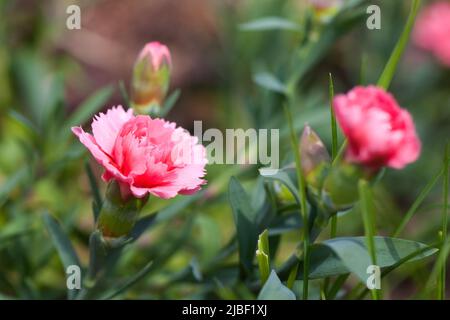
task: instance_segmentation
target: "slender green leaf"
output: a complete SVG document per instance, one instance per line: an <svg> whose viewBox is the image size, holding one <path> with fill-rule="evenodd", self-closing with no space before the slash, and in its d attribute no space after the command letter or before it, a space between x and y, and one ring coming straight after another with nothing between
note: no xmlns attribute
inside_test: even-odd
<svg viewBox="0 0 450 320"><path fill-rule="evenodd" d="M202 274L198 260L194 257L191 261L189 265L189 266L191 270L192 274L197 281L200 282L203 280L203 274Z"/></svg>
<svg viewBox="0 0 450 320"><path fill-rule="evenodd" d="M440 244L439 253L435 262L433 268L429 274L429 276L425 286L425 292L430 293L433 289L437 289L437 295L434 296L439 299L442 299L442 286L439 281L442 281L442 268L450 253L450 241L447 240L447 242L441 242Z"/></svg>
<svg viewBox="0 0 450 320"><path fill-rule="evenodd" d="M253 81L260 86L268 90L283 94L287 92L286 86L277 78L272 74L268 72L259 72L253 75Z"/></svg>
<svg viewBox="0 0 450 320"><path fill-rule="evenodd" d="M421 1L419 0L413 0L409 16L403 31L383 71L378 81L378 86L379 86L387 90L393 78L399 62L409 40L409 39Z"/></svg>
<svg viewBox="0 0 450 320"><path fill-rule="evenodd" d="M66 234L61 227L57 220L47 213L43 214L43 220L51 237L53 243L56 248L65 270L70 266L74 265L82 268L78 257L73 247L71 242ZM76 291L68 289L68 295L69 299L73 299L75 297Z"/></svg>
<svg viewBox="0 0 450 320"><path fill-rule="evenodd" d="M135 275L129 279L121 286L117 289L103 297L103 299L108 299L106 300L112 299L118 295L119 295L125 292L129 289L134 285L147 276L147 275L152 269L153 261L151 261L146 265Z"/></svg>
<svg viewBox="0 0 450 320"><path fill-rule="evenodd" d="M331 158L333 162L337 155L338 151L338 136L336 119L333 105L334 93L334 87L332 75L333 74L329 73L329 97L330 111L330 115L332 142L332 156ZM332 238L336 237L337 229L337 220L338 216L336 214L331 217L331 228L330 237Z"/></svg>
<svg viewBox="0 0 450 320"><path fill-rule="evenodd" d="M259 176L256 182L256 185L251 196L251 206L257 210L259 210L263 208L266 203L266 200L267 196L265 187L264 178Z"/></svg>
<svg viewBox="0 0 450 320"><path fill-rule="evenodd" d="M49 233L53 242L58 252L60 257L63 264L66 268L71 265L76 265L81 266L77 255L68 237L61 227L57 220L47 213L43 214L43 219Z"/></svg>
<svg viewBox="0 0 450 320"><path fill-rule="evenodd" d="M85 168L89 181L91 191L94 198L93 206L94 220L96 222L98 218L102 205L103 202L98 185L92 170L88 162L85 163Z"/></svg>
<svg viewBox="0 0 450 320"><path fill-rule="evenodd" d="M37 128L35 124L23 115L15 110L10 110L8 114L10 117L12 119L25 128L31 133L34 135L39 135L39 128Z"/></svg>
<svg viewBox="0 0 450 320"><path fill-rule="evenodd" d="M125 84L123 80L120 80L119 83L119 88L122 98L124 101L126 106L130 107L130 100Z"/></svg>
<svg viewBox="0 0 450 320"><path fill-rule="evenodd" d="M179 89L177 89L167 97L167 98L164 102L163 108L161 110L159 116L162 117L166 117L167 115L175 105L179 98L181 94L181 90Z"/></svg>
<svg viewBox="0 0 450 320"><path fill-rule="evenodd" d="M329 96L330 118L331 125L332 141L332 161L336 158L338 150L338 136L336 119L334 110L333 106L334 92L334 87L332 75L330 72L329 77Z"/></svg>
<svg viewBox="0 0 450 320"><path fill-rule="evenodd" d="M5 203L13 190L20 184L24 181L27 176L28 169L25 167L23 167L10 176L7 181L0 186L0 207L2 207Z"/></svg>
<svg viewBox="0 0 450 320"><path fill-rule="evenodd" d="M89 251L90 255L89 264L89 276L93 279L97 273L101 268L103 263L106 256L106 249L104 245L100 231L96 230L90 235L89 244Z"/></svg>
<svg viewBox="0 0 450 320"><path fill-rule="evenodd" d="M444 170L442 167L439 171L424 188L417 197L416 199L410 208L404 216L402 220L398 226L393 233L392 237L397 237L403 230L407 224L416 212L417 210L430 192L434 186L443 174Z"/></svg>
<svg viewBox="0 0 450 320"><path fill-rule="evenodd" d="M243 31L259 31L280 30L301 31L301 26L296 23L280 17L266 17L258 19L239 25L239 29Z"/></svg>
<svg viewBox="0 0 450 320"><path fill-rule="evenodd" d="M154 212L154 214L149 215L139 219L135 224L130 232L129 237L134 241L138 239L144 232L148 230L148 228L154 224L158 214Z"/></svg>
<svg viewBox="0 0 450 320"><path fill-rule="evenodd" d="M7 244L9 240L10 241L19 238L34 234L33 233L36 229L30 223L29 219L24 217L20 219L15 219L0 228L0 248Z"/></svg>
<svg viewBox="0 0 450 320"><path fill-rule="evenodd" d="M298 261L292 268L289 274L287 281L287 287L290 289L292 289L296 281L297 276L300 263ZM303 284L302 285L303 287Z"/></svg>

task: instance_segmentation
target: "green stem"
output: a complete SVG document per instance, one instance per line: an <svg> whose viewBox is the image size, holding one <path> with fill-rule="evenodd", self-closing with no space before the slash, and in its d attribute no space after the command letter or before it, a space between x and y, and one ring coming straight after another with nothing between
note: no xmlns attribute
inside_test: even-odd
<svg viewBox="0 0 450 320"><path fill-rule="evenodd" d="M299 264L300 263L296 263L294 267L292 269L289 275L287 282L287 287L290 289L292 289L297 276Z"/></svg>
<svg viewBox="0 0 450 320"><path fill-rule="evenodd" d="M449 195L449 172L450 150L450 144L447 144L445 151L444 161L443 182L443 196L444 202L442 216L442 242L445 244L447 240L448 210L449 205L448 201ZM439 290L438 297L441 300L445 300L445 294L446 272L446 268L447 256L445 255L443 259L442 264L440 268L440 273L438 289ZM444 248L440 249L443 250Z"/></svg>
<svg viewBox="0 0 450 320"><path fill-rule="evenodd" d="M343 156L346 150L346 148L348 144L348 140L346 139L345 139L340 147L334 160L332 161L332 165L334 165L338 163Z"/></svg>
<svg viewBox="0 0 450 320"><path fill-rule="evenodd" d="M377 260L374 240L375 230L374 211L371 191L368 182L362 179L359 182L358 187L363 218L366 240L370 255L372 264L377 266ZM380 297L376 288L371 291L373 300L379 300Z"/></svg>
<svg viewBox="0 0 450 320"><path fill-rule="evenodd" d="M333 163L337 156L339 152L338 145L338 140L337 125L334 108L333 109L334 89L334 85L332 75L333 74L329 73L329 97L330 119L331 125L332 147L331 158ZM330 234L330 238L335 238L337 233L337 212L331 218ZM327 277L324 282L324 293L326 298L329 299L328 294L327 296L328 289L330 282L330 278ZM331 293L335 290L339 290L340 287L343 283L336 281L333 285ZM338 284L339 288L335 289Z"/></svg>
<svg viewBox="0 0 450 320"><path fill-rule="evenodd" d="M331 219L330 236L331 239L336 237L337 233L337 213L333 215Z"/></svg>
<svg viewBox="0 0 450 320"><path fill-rule="evenodd" d="M346 275L341 275L338 277L337 278L333 284L333 285L327 294L327 296L326 294L328 300L335 299L335 298L339 291L342 286L345 282L349 276L351 274L344 274Z"/></svg>
<svg viewBox="0 0 450 320"><path fill-rule="evenodd" d="M332 134L332 162L336 158L338 151L338 141L337 126L335 114L333 106L334 92L334 87L332 75L333 74L329 73L329 94L330 114L330 118ZM331 218L331 232L330 237L332 238L336 237L337 229L337 214L334 214Z"/></svg>
<svg viewBox="0 0 450 320"><path fill-rule="evenodd" d="M308 299L309 272L309 246L310 242L309 229L309 222L306 201L306 191L305 182L301 168L301 156L298 139L293 126L292 116L288 106L284 105L285 112L289 127L291 135L291 145L295 155L296 171L297 176L299 193L301 212L303 220L303 241L304 249L303 272L303 299L306 300Z"/></svg>
<svg viewBox="0 0 450 320"><path fill-rule="evenodd" d="M330 115L332 134L332 159L333 161L336 157L338 150L338 141L337 126L335 114L333 106L334 92L334 87L332 75L330 72L329 77L329 97L330 111Z"/></svg>

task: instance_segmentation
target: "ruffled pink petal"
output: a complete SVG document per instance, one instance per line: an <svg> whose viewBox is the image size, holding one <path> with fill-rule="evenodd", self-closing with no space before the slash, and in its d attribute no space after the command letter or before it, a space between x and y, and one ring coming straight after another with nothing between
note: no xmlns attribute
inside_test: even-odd
<svg viewBox="0 0 450 320"><path fill-rule="evenodd" d="M82 144L85 145L100 165L101 164L108 172L108 176L113 176L118 179L125 182L130 181L130 179L124 176L118 169L108 154L105 153L99 146L93 136L87 133L80 127L72 127L72 131L79 139Z"/></svg>
<svg viewBox="0 0 450 320"><path fill-rule="evenodd" d="M92 123L92 129L93 135L97 143L106 154L112 155L113 150L116 139L118 135L124 124L134 117L133 114L133 110L129 109L125 112L121 105L110 109L105 113L101 113L95 117Z"/></svg>

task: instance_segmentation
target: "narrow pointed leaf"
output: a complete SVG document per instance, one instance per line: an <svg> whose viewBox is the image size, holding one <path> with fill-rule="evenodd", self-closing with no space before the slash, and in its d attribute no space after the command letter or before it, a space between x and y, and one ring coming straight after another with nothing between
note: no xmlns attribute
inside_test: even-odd
<svg viewBox="0 0 450 320"><path fill-rule="evenodd" d="M175 105L179 98L181 94L181 90L179 89L176 90L168 96L163 105L163 107L160 113L160 117L166 117L167 115Z"/></svg>
<svg viewBox="0 0 450 320"><path fill-rule="evenodd" d="M101 209L103 200L100 194L99 188L96 180L92 170L88 162L85 163L85 168L89 181L91 191L94 198L93 207L94 222L96 222Z"/></svg>
<svg viewBox="0 0 450 320"><path fill-rule="evenodd" d="M74 249L70 240L56 219L47 213L43 214L43 219L48 231L61 259L62 262L65 268L71 265L76 265L80 266L79 259Z"/></svg>
<svg viewBox="0 0 450 320"><path fill-rule="evenodd" d="M133 241L137 240L145 231L147 231L150 226L154 224L157 216L157 213L156 213L144 217L139 219L135 224L132 229L130 233L129 238L133 239Z"/></svg>
<svg viewBox="0 0 450 320"><path fill-rule="evenodd" d="M412 0L411 8L409 16L403 31L383 71L379 79L378 85L386 90L389 86L393 78L399 62L409 40L410 35L413 27L418 10L420 6L420 0Z"/></svg>
<svg viewBox="0 0 450 320"><path fill-rule="evenodd" d="M285 94L287 90L285 85L277 78L274 75L267 72L257 72L253 77L253 81L260 86L271 91L277 92L278 93Z"/></svg>
<svg viewBox="0 0 450 320"><path fill-rule="evenodd" d="M239 25L239 29L243 31L262 31L277 30L281 30L300 31L302 27L296 23L280 17L266 17L258 19Z"/></svg>
<svg viewBox="0 0 450 320"><path fill-rule="evenodd" d="M71 265L75 265L81 268L81 265L78 257L73 247L71 242L66 234L61 227L57 220L47 213L46 212L43 216L44 222L51 237L53 243L56 248L65 270ZM68 295L69 299L73 299L78 291L68 289Z"/></svg>
<svg viewBox="0 0 450 320"><path fill-rule="evenodd" d="M24 167L17 171L4 183L0 186L0 208L6 202L10 194L27 176L27 169L28 168Z"/></svg>

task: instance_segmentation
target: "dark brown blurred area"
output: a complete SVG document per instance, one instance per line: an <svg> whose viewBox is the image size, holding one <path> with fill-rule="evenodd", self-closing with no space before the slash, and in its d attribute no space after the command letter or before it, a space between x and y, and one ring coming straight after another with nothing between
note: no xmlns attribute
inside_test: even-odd
<svg viewBox="0 0 450 320"><path fill-rule="evenodd" d="M81 8L81 30L65 30L57 40L57 47L73 57L82 66L83 74L88 77L87 81L75 78L68 81L67 95L69 105L75 106L96 89L109 83L117 84L119 80L124 80L127 85L130 77L134 61L143 45L150 41L159 41L167 45L172 53L173 69L171 88L179 88L183 91L181 97L169 118L188 128L192 125L193 120L200 119L209 122L214 116L214 88L218 86L218 62L220 58L220 21L216 16L214 1L204 0L129 0L125 1L106 0L102 1L63 1L57 4L56 10L63 13L64 19L68 16L64 9L71 4L78 4ZM123 102L118 92L110 103L115 105Z"/></svg>

